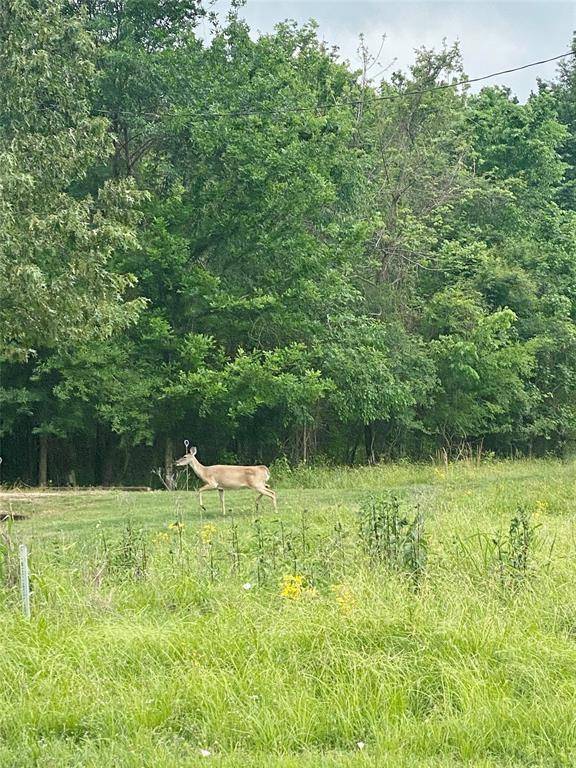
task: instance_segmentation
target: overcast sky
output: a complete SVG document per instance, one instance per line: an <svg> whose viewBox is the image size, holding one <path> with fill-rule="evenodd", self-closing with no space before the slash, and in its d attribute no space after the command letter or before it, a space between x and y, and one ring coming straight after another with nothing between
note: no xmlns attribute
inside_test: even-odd
<svg viewBox="0 0 576 768"><path fill-rule="evenodd" d="M462 0L458 2L407 0L248 0L241 13L254 31L270 32L278 22L288 18L303 22L313 18L319 23L319 34L329 45L338 45L342 57L356 67L360 65L357 51L359 34L363 32L370 49L377 53L383 34L386 39L380 58L383 67L395 60L394 68L405 68L412 62L414 49L420 46L439 47L444 37L450 42L460 40L466 74L473 77L551 57L569 50L573 31L576 27L576 0L539 0L535 2L520 0ZM556 65L549 64L496 78L487 82L509 85L520 99L524 100L535 87L537 76L547 79L554 75Z"/></svg>

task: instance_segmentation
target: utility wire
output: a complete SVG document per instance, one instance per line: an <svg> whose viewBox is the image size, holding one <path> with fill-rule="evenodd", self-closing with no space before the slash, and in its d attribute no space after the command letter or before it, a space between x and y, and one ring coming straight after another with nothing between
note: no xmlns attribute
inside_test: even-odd
<svg viewBox="0 0 576 768"><path fill-rule="evenodd" d="M198 112L185 109L163 112L135 112L127 110L115 110L103 109L94 111L100 114L116 117L124 115L146 117L181 116L186 115L194 119L207 119L264 115L271 116L322 110L340 106L358 106L363 103L363 99L352 100L276 110L272 109L268 110L260 108L242 110ZM428 88L410 90L403 92L374 96L372 101L384 101L393 100L409 96L421 95L437 91L444 90L483 81L502 75L512 73L562 59L566 57L576 55L576 49L547 59L540 60L516 67L499 71L473 78L464 78L456 82L439 84Z"/></svg>

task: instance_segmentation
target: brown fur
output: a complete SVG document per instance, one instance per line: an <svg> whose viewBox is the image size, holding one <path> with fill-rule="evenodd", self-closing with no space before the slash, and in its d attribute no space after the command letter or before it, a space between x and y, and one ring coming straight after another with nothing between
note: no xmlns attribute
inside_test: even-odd
<svg viewBox="0 0 576 768"><path fill-rule="evenodd" d="M243 488L251 488L259 494L256 500L257 509L262 496L269 496L276 510L276 494L267 484L270 477L270 470L264 465L247 466L235 465L217 465L205 466L200 463L196 457L197 448L193 447L187 454L175 462L176 466L182 467L189 465L204 484L199 490L200 507L204 508L202 501L202 493L211 490L218 490L220 497L222 511L225 515L224 492L228 490L237 490Z"/></svg>

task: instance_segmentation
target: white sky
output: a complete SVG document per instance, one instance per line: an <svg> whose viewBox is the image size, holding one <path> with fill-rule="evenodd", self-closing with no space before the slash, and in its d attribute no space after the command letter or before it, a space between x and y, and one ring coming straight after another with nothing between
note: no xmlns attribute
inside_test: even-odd
<svg viewBox="0 0 576 768"><path fill-rule="evenodd" d="M462 0L458 2L410 0L249 0L241 12L254 33L272 31L276 23L288 18L304 23L313 17L319 24L319 35L330 45L338 45L343 59L347 59L354 68L359 67L358 36L363 32L370 50L377 53L383 35L387 35L380 59L383 68L396 59L393 69L405 69L413 59L413 50L419 46L440 47L444 36L449 43L459 39L466 73L472 78L557 55L570 49L573 31L576 27L576 0L538 0L530 2L523 0ZM551 79L555 72L555 64L548 64L486 81L484 85L496 83L510 86L522 102L536 86L536 78ZM217 7L224 7L219 0Z"/></svg>

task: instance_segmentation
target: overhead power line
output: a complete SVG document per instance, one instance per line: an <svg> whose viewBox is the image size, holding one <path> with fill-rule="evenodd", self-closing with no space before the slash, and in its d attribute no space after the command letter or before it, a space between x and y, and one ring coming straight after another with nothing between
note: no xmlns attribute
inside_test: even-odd
<svg viewBox="0 0 576 768"><path fill-rule="evenodd" d="M182 116L186 115L193 119L207 119L264 115L269 116L318 111L341 106L360 106L364 100L359 98L351 100L336 101L329 103L282 109L271 109L259 108L224 111L214 111L200 112L193 110L184 109L162 112L137 112L126 110L95 110L100 114L112 116L130 115L144 117ZM393 100L410 96L423 95L428 93L457 87L487 80L498 76L516 72L576 55L576 49L553 57L532 62L519 66L491 73L473 78L466 78L450 83L443 83L427 88L415 89L372 97L374 102Z"/></svg>

